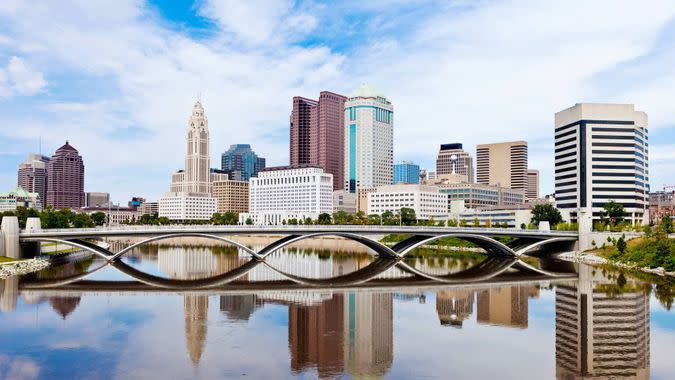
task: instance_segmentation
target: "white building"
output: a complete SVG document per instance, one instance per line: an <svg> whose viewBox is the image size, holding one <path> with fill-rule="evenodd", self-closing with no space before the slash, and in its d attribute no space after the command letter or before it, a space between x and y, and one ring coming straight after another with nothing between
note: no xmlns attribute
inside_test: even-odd
<svg viewBox="0 0 675 380"><path fill-rule="evenodd" d="M210 170L209 141L208 119L205 115L203 105L198 101L195 105L188 121L188 126L186 138L186 150L185 169L172 174L172 181L169 192L159 199L159 217L166 217L173 220L189 220L196 219L205 220L210 219L217 209L217 201L211 194L211 181L214 176ZM223 175L217 175L218 179Z"/></svg>
<svg viewBox="0 0 675 380"><path fill-rule="evenodd" d="M373 192L368 193L367 215L376 214L380 215L386 211L397 212L402 208L410 208L414 210L415 214L418 219L446 219L448 215L448 198L446 194L439 193L438 187L414 184L399 184L379 187Z"/></svg>
<svg viewBox="0 0 675 380"><path fill-rule="evenodd" d="M613 104L579 103L555 114L555 195L557 208L570 210L572 220L577 220L581 212L595 220L599 218L605 204L612 200L623 205L628 221L648 223L648 186L649 182L647 113L634 110L634 104Z"/></svg>
<svg viewBox="0 0 675 380"><path fill-rule="evenodd" d="M18 206L40 210L42 210L42 203L38 192L28 192L19 186L13 191L6 193L0 193L0 212L9 211L15 211Z"/></svg>
<svg viewBox="0 0 675 380"><path fill-rule="evenodd" d="M392 184L393 180L393 106L387 98L371 86L362 85L351 95L345 105L345 144L344 189L355 194L361 187L374 187Z"/></svg>
<svg viewBox="0 0 675 380"><path fill-rule="evenodd" d="M333 174L324 173L323 169L312 166L304 167L285 167L269 168L259 172L258 177L250 178L249 208L250 212L240 214L240 222L244 223L249 218L257 225L282 224L290 219L300 219L311 218L316 220L321 213L331 214L333 210Z"/></svg>
<svg viewBox="0 0 675 380"><path fill-rule="evenodd" d="M356 214L358 210L358 195L355 193L351 193L345 190L335 190L333 193L333 212L341 211L348 212L346 213Z"/></svg>

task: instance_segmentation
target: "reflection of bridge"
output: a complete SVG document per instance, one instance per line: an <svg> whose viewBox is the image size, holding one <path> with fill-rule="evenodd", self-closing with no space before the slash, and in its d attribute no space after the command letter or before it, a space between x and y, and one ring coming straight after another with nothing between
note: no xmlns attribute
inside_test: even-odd
<svg viewBox="0 0 675 380"><path fill-rule="evenodd" d="M255 259L262 260L275 251L301 240L324 236L337 236L356 241L371 249L380 257L400 259L416 248L441 238L452 237L465 240L485 250L488 255L514 257L533 252L542 248L557 245L564 245L567 250L578 240L577 232L506 229L497 228L415 227L401 226L311 225L306 226L126 226L113 228L32 230L25 230L16 236L20 243L43 242L58 242L89 251L110 261L114 261L138 246L159 240L175 237L197 237L215 239L235 246L243 250ZM117 236L142 236L147 238L120 251L113 253L84 239L111 237ZM232 239L233 235L282 235L283 237L258 251L252 249ZM407 235L405 239L390 247L377 241L374 237L390 234ZM498 239L506 236L513 239L506 244Z"/></svg>

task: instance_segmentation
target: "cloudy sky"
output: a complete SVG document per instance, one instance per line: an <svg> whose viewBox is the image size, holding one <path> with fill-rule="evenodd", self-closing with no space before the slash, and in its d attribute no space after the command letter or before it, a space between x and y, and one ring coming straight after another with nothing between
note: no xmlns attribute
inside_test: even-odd
<svg viewBox="0 0 675 380"><path fill-rule="evenodd" d="M530 167L542 170L542 192L552 192L553 114L578 102L629 102L649 114L651 186L656 189L675 182L675 1L626 2L608 1L405 1L401 0L341 1L336 4L319 1L158 1L39 1L1 0L0 9L0 192L15 187L17 166L29 153L38 152L40 136L43 154L50 154L67 140L83 154L86 167L85 191L109 191L115 202L125 203L132 194L155 199L168 189L171 172L183 167L185 126L192 106L200 92L210 122L212 167L218 167L220 153L232 143L248 143L272 165L288 163L288 123L293 95L316 97L321 89L348 94L361 83L370 83L383 90L395 106L395 160L412 160L432 169L439 143L460 142L472 153L476 144L521 139L530 143Z"/></svg>

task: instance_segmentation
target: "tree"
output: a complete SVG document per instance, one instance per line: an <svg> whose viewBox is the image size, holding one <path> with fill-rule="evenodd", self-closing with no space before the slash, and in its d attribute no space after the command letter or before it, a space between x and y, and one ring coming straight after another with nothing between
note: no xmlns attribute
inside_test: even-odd
<svg viewBox="0 0 675 380"><path fill-rule="evenodd" d="M491 220L487 219L485 223L485 227L487 228L491 228L492 227L492 223Z"/></svg>
<svg viewBox="0 0 675 380"><path fill-rule="evenodd" d="M60 228L67 228L70 226L69 221L69 217L64 213L55 211L52 207L47 207L41 214L40 218L41 220L41 225L43 229Z"/></svg>
<svg viewBox="0 0 675 380"><path fill-rule="evenodd" d="M400 211L400 223L407 226L414 225L417 221L415 210L411 208L401 208Z"/></svg>
<svg viewBox="0 0 675 380"><path fill-rule="evenodd" d="M616 241L616 247L619 253L622 255L625 253L627 246L627 244L623 236Z"/></svg>
<svg viewBox="0 0 675 380"><path fill-rule="evenodd" d="M371 225L378 225L382 224L382 221L380 215L374 214L370 214L372 215L368 215L368 224Z"/></svg>
<svg viewBox="0 0 675 380"><path fill-rule="evenodd" d="M527 225L525 223L521 223L520 228L520 229L524 230L527 229Z"/></svg>
<svg viewBox="0 0 675 380"><path fill-rule="evenodd" d="M253 220L249 217L248 217L245 222L246 225L253 225Z"/></svg>
<svg viewBox="0 0 675 380"><path fill-rule="evenodd" d="M447 223L448 227L457 227L458 225L458 220L456 219L449 219Z"/></svg>
<svg viewBox="0 0 675 380"><path fill-rule="evenodd" d="M459 226L462 227L466 227L467 225L467 220L465 219L461 219L459 222Z"/></svg>
<svg viewBox="0 0 675 380"><path fill-rule="evenodd" d="M91 218L95 225L100 226L106 223L106 217L105 213L99 211L91 214Z"/></svg>
<svg viewBox="0 0 675 380"><path fill-rule="evenodd" d="M88 214L84 213L77 213L72 215L72 224L74 228L91 228L96 226L94 225L96 225L92 219Z"/></svg>
<svg viewBox="0 0 675 380"><path fill-rule="evenodd" d="M354 220L354 224L364 225L368 223L368 219L364 211L358 211L355 216Z"/></svg>
<svg viewBox="0 0 675 380"><path fill-rule="evenodd" d="M399 221L392 211L386 211L381 214L381 216L382 224L387 225L398 225Z"/></svg>
<svg viewBox="0 0 675 380"><path fill-rule="evenodd" d="M328 225L332 224L331 215L327 213L321 213L318 218L318 224L323 225Z"/></svg>
<svg viewBox="0 0 675 380"><path fill-rule="evenodd" d="M479 219L476 217L474 217L472 222L472 226L475 227L479 227L480 225Z"/></svg>
<svg viewBox="0 0 675 380"><path fill-rule="evenodd" d="M337 225L343 225L350 224L352 223L354 219L354 215L353 215L342 210L339 210L333 214L333 223Z"/></svg>
<svg viewBox="0 0 675 380"><path fill-rule="evenodd" d="M663 216L659 224L659 229L665 234L669 234L673 232L673 223L672 218L668 215L664 215L666 216Z"/></svg>
<svg viewBox="0 0 675 380"><path fill-rule="evenodd" d="M298 225L298 219L296 218L289 218L287 224L290 225Z"/></svg>
<svg viewBox="0 0 675 380"><path fill-rule="evenodd" d="M313 223L313 219L312 221L311 217L306 217L304 221L304 224L307 225L312 225Z"/></svg>
<svg viewBox="0 0 675 380"><path fill-rule="evenodd" d="M624 212L624 207L622 204L618 203L613 200L608 201L603 207L604 211L601 214L601 219L604 220L610 219L609 220L610 225L615 225L623 220Z"/></svg>
<svg viewBox="0 0 675 380"><path fill-rule="evenodd" d="M532 210L532 214L531 223L538 225L539 223L547 220L552 228L559 223L563 221L562 216L559 210L555 208L552 204L541 204L535 205Z"/></svg>

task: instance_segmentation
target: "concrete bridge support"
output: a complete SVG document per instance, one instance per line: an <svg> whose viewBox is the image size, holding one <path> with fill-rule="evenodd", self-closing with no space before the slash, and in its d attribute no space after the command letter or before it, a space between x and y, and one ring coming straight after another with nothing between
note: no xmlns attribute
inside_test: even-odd
<svg viewBox="0 0 675 380"><path fill-rule="evenodd" d="M19 237L20 231L19 227L18 218L14 216L3 216L0 229L2 232L3 238L4 252L3 252L6 257L13 258L20 258L20 250Z"/></svg>

